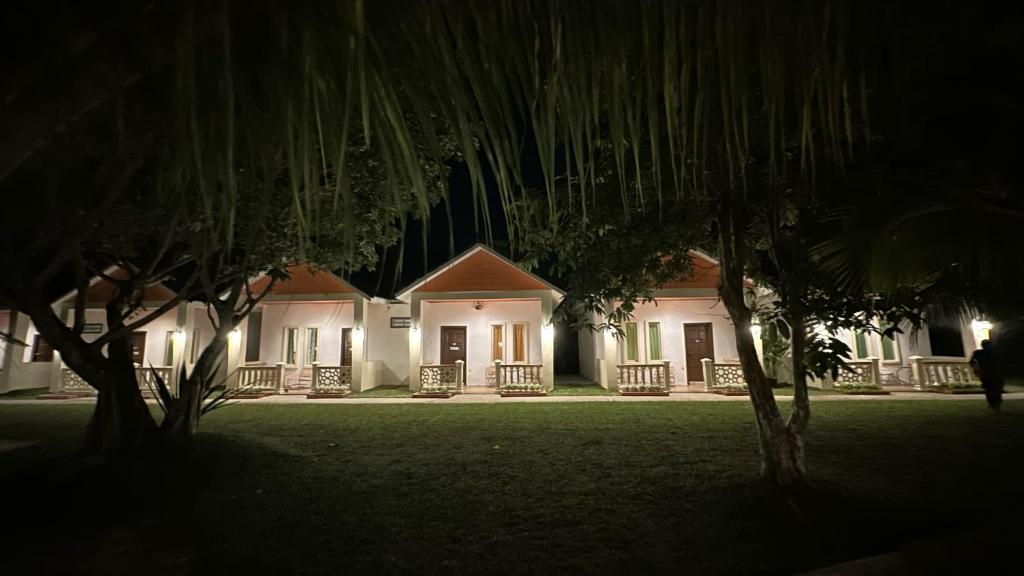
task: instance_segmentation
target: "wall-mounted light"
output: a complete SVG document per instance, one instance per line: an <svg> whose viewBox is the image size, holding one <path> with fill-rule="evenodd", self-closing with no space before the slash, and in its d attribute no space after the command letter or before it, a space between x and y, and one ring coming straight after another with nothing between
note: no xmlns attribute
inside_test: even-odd
<svg viewBox="0 0 1024 576"><path fill-rule="evenodd" d="M761 334L762 328L757 318L753 318L750 327L750 331L752 335L755 339L759 338Z"/></svg>
<svg viewBox="0 0 1024 576"><path fill-rule="evenodd" d="M228 338L232 344L236 344L240 341L241 337L241 333L239 328L235 328L229 333Z"/></svg>
<svg viewBox="0 0 1024 576"><path fill-rule="evenodd" d="M354 341L361 342L364 336L364 332L362 326L355 326L352 331L352 336Z"/></svg>
<svg viewBox="0 0 1024 576"><path fill-rule="evenodd" d="M542 325L542 336L546 339L551 339L554 334L554 326L551 322L547 322Z"/></svg>
<svg viewBox="0 0 1024 576"><path fill-rule="evenodd" d="M990 339L990 333L992 326L992 322L979 318L975 318L971 323L972 334L974 338L976 347L980 349L982 341Z"/></svg>
<svg viewBox="0 0 1024 576"><path fill-rule="evenodd" d="M184 331L179 329L172 333L172 340L175 344L182 345L185 343L187 337Z"/></svg>
<svg viewBox="0 0 1024 576"><path fill-rule="evenodd" d="M473 304L473 308L478 311L482 310L484 306L482 302L478 301Z"/></svg>

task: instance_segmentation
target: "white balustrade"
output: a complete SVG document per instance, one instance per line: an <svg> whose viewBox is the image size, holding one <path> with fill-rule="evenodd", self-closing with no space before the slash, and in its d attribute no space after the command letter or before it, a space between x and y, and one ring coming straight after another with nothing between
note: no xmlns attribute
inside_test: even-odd
<svg viewBox="0 0 1024 576"><path fill-rule="evenodd" d="M279 392L283 390L283 364L276 366L244 366L238 368L238 388L248 392Z"/></svg>
<svg viewBox="0 0 1024 576"><path fill-rule="evenodd" d="M60 392L67 393L94 393L95 389L91 386L79 375L69 368L61 368L61 385Z"/></svg>
<svg viewBox="0 0 1024 576"><path fill-rule="evenodd" d="M420 393L448 393L454 391L461 391L463 386L463 361L458 361L454 364L420 365Z"/></svg>
<svg viewBox="0 0 1024 576"><path fill-rule="evenodd" d="M544 384L542 378L542 364L503 364L499 359L495 364L495 383L499 392L544 392Z"/></svg>
<svg viewBox="0 0 1024 576"><path fill-rule="evenodd" d="M918 356L914 356L910 358L913 377L914 389L921 390L930 387L968 387L981 384L974 372L968 360L930 359Z"/></svg>
<svg viewBox="0 0 1024 576"><path fill-rule="evenodd" d="M669 392L672 382L672 374L669 360L658 363L646 364L617 364L618 380L618 387L621 392Z"/></svg>
<svg viewBox="0 0 1024 576"><path fill-rule="evenodd" d="M705 381L705 390L711 390L717 388L746 388L747 384L740 363L716 363L711 359L705 358L701 360Z"/></svg>
<svg viewBox="0 0 1024 576"><path fill-rule="evenodd" d="M872 357L865 360L846 362L848 368L841 367L838 372L837 377L833 380L833 384L837 387L849 386L872 387L881 385L881 363L880 359Z"/></svg>

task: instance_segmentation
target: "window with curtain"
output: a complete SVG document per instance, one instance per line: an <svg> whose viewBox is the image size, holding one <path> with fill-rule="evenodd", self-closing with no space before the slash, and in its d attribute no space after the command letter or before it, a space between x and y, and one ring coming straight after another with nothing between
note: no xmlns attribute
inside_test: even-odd
<svg viewBox="0 0 1024 576"><path fill-rule="evenodd" d="M500 360L504 360L503 349L503 344L504 324L496 324L491 326L491 361Z"/></svg>
<svg viewBox="0 0 1024 576"><path fill-rule="evenodd" d="M626 347L625 351L626 361L636 362L639 361L639 350L637 326L635 322L628 322L624 324L625 340Z"/></svg>
<svg viewBox="0 0 1024 576"><path fill-rule="evenodd" d="M173 349L174 347L174 331L167 331L165 338L165 349L164 366L174 366L174 361Z"/></svg>
<svg viewBox="0 0 1024 576"><path fill-rule="evenodd" d="M527 362L527 325L524 323L517 323L513 325L513 362Z"/></svg>
<svg viewBox="0 0 1024 576"><path fill-rule="evenodd" d="M854 353L856 359L863 359L869 357L868 344L867 335L863 332L856 332L854 336Z"/></svg>
<svg viewBox="0 0 1024 576"><path fill-rule="evenodd" d="M298 328L294 327L286 327L284 330L284 336L282 356L282 360L285 364L294 365L297 359L298 343Z"/></svg>
<svg viewBox="0 0 1024 576"><path fill-rule="evenodd" d="M893 338L887 337L884 335L880 335L880 346L882 358L883 361L894 361L898 360L897 344ZM887 325L882 327L883 331L891 327Z"/></svg>
<svg viewBox="0 0 1024 576"><path fill-rule="evenodd" d="M662 360L660 322L648 322L648 351L649 361Z"/></svg>
<svg viewBox="0 0 1024 576"><path fill-rule="evenodd" d="M193 331L192 336L192 340L190 350L190 363L196 363L201 349L200 345L201 335L201 330L197 329Z"/></svg>
<svg viewBox="0 0 1024 576"><path fill-rule="evenodd" d="M250 312L247 318L245 358L245 362L255 362L260 360L261 339L262 317L262 310L257 309Z"/></svg>
<svg viewBox="0 0 1024 576"><path fill-rule="evenodd" d="M306 340L305 339L306 346L304 362L306 365L310 365L314 362L319 361L318 353L319 347L319 329L316 327L307 327L305 332Z"/></svg>

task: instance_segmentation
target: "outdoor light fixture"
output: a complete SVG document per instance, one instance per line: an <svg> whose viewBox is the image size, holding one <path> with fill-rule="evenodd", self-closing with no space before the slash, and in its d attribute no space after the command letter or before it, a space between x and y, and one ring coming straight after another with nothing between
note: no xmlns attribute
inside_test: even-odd
<svg viewBox="0 0 1024 576"><path fill-rule="evenodd" d="M239 328L235 328L229 333L228 338L232 344L236 344L240 341L241 333Z"/></svg>
<svg viewBox="0 0 1024 576"><path fill-rule="evenodd" d="M362 341L363 337L363 328L360 326L355 326L352 331L352 336L355 341Z"/></svg>
<svg viewBox="0 0 1024 576"><path fill-rule="evenodd" d="M983 330L988 331L992 329L992 324L990 321L978 319L976 319L971 322L972 330L979 331Z"/></svg>
<svg viewBox="0 0 1024 576"><path fill-rule="evenodd" d="M173 342L180 345L185 343L186 339L186 333L180 329L173 332L172 337Z"/></svg>
<svg viewBox="0 0 1024 576"><path fill-rule="evenodd" d="M992 322L979 318L975 318L971 323L972 334L975 341L975 346L980 349L982 341L990 339L990 331L992 327Z"/></svg>
<svg viewBox="0 0 1024 576"><path fill-rule="evenodd" d="M761 327L757 318L753 318L752 322L750 326L750 331L752 335L755 339L759 338L761 334Z"/></svg>
<svg viewBox="0 0 1024 576"><path fill-rule="evenodd" d="M473 304L473 308L478 311L482 310L484 306L482 302L478 301Z"/></svg>
<svg viewBox="0 0 1024 576"><path fill-rule="evenodd" d="M542 329L544 338L549 339L553 336L554 332L554 326L550 321L543 324Z"/></svg>

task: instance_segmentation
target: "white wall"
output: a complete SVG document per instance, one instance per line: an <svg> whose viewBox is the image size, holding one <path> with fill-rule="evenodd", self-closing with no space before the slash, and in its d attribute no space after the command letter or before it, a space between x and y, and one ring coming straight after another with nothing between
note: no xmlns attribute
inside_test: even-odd
<svg viewBox="0 0 1024 576"><path fill-rule="evenodd" d="M505 323L504 345L507 363L512 361L512 324L518 322L528 322L528 356L526 364L542 364L542 306L539 300L525 301L483 301L483 310L475 310L472 302L464 301L436 302L423 302L421 306L420 331L422 351L421 362L425 364L436 364L440 362L440 326L467 326L467 366L466 385L485 385L485 368L493 363L490 359L491 341L490 327L492 323Z"/></svg>
<svg viewBox="0 0 1024 576"><path fill-rule="evenodd" d="M145 366L166 366L165 357L168 333L177 330L177 309L171 309L137 330L147 334L144 358ZM97 334L83 334L83 340L90 342L94 341L107 331L106 314L104 310L98 309L86 309L85 314L85 322L91 324L102 324L101 333ZM151 312L153 309L144 309L134 317L129 322ZM69 325L73 323L73 311L69 311L66 321ZM31 344L35 333L34 325L30 330L30 339L27 343ZM27 363L31 357L31 350L27 350L24 358Z"/></svg>
<svg viewBox="0 0 1024 576"><path fill-rule="evenodd" d="M693 299L662 299L655 302L637 305L634 315L638 325L638 343L641 362L648 362L647 349L647 334L646 321L660 321L662 353L663 359L670 361L676 383L683 383L687 381L684 347L683 323L712 323L715 361L738 361L733 325L724 306L714 298ZM620 360L625 344L620 339L618 346Z"/></svg>
<svg viewBox="0 0 1024 576"><path fill-rule="evenodd" d="M0 310L0 333L9 334L10 328L10 310ZM2 369L7 352L7 348L10 344L4 339L0 339L0 369Z"/></svg>
<svg viewBox="0 0 1024 576"><path fill-rule="evenodd" d="M399 385L408 385L409 371L409 328L390 328L391 317L409 317L411 313L409 304L399 303L370 303L366 309L367 339L367 354L368 360L376 362L376 385L392 386Z"/></svg>
<svg viewBox="0 0 1024 576"><path fill-rule="evenodd" d="M306 348L305 337L305 327L319 327L319 360L322 365L337 366L341 361L341 336L343 328L350 328L354 326L354 304L350 301L338 301L334 302L264 302L263 307L259 364L272 365L283 360L283 347L284 327L289 326L299 327L299 347L300 363ZM241 331L246 332L242 326Z"/></svg>
<svg viewBox="0 0 1024 576"><path fill-rule="evenodd" d="M598 341L600 334L586 327L579 329L578 339L579 345L579 364L581 376L592 381L598 381L599 377L597 363L600 358L603 351Z"/></svg>

